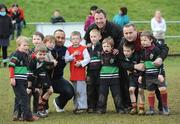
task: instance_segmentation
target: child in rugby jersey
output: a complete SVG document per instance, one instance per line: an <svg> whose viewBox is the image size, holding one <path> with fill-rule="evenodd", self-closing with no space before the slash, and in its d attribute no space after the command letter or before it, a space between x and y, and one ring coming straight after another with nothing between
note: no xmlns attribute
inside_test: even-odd
<svg viewBox="0 0 180 124"><path fill-rule="evenodd" d="M107 100L109 91L110 88L112 94L115 106L116 112L120 114L124 114L124 108L122 104L121 94L119 88L120 90L119 72L119 56L114 54L113 53L114 44L114 40L110 37L103 39L102 45L103 51L101 55L101 67L102 65L100 72L100 80L99 91L97 107L97 111L95 111L99 114L103 114L106 113L107 104Z"/></svg>
<svg viewBox="0 0 180 124"><path fill-rule="evenodd" d="M101 35L100 31L96 29L92 29L90 32L90 37L91 43L90 47L87 48L90 55L91 60L89 64L88 63L87 74L87 92L88 108L88 113L91 113L95 111L97 106L98 97L99 85L99 81L101 65L100 56L101 56L102 46L100 42L98 41L101 39Z"/></svg>
<svg viewBox="0 0 180 124"><path fill-rule="evenodd" d="M45 105L48 100L50 96L53 92L53 90L50 79L48 73L49 66L53 66L54 64L54 62L46 62L45 60L47 53L47 49L45 45L44 44L40 44L36 46L34 50L35 58L31 59L30 63L29 64L29 73L28 78L30 81L28 82L28 86L27 90L28 94L30 94L35 91L38 92L39 96L38 103L35 107L37 108L37 112L36 114L41 117L46 117L48 113L45 110ZM44 91L46 92L43 92Z"/></svg>
<svg viewBox="0 0 180 124"><path fill-rule="evenodd" d="M167 101L167 87L165 81L165 72L163 67L163 63L160 67L156 67L153 62L154 60L158 58L161 52L161 51L154 43L156 42L154 37L152 33L148 31L145 31L141 33L141 44L143 48L141 52L141 60L144 64L145 68L144 74L138 78L140 84L141 82L142 84L142 76L144 76L148 93L148 97L149 109L146 113L148 115L152 115L156 112L154 112L155 94L156 87L158 87L160 92L163 106L163 114L165 115L169 115L169 110Z"/></svg>
<svg viewBox="0 0 180 124"><path fill-rule="evenodd" d="M122 62L122 67L127 70L128 77L129 81L129 91L132 107L130 114L134 115L135 114L143 115L145 114L144 107L144 100L145 102L144 93L144 87L145 89L144 83L138 83L138 79L141 74L141 72L137 70L128 68L129 66L133 64L137 64L140 63L140 56L139 54L135 52L135 44L133 42L129 42L125 40L124 44L123 44L124 62ZM137 91L138 89L139 99L139 104L137 105L138 102L136 97L138 96L137 94L136 96L136 89ZM138 112L137 106L139 107L139 111Z"/></svg>
<svg viewBox="0 0 180 124"><path fill-rule="evenodd" d="M28 50L29 49L28 38L23 36L19 36L16 41L17 45L17 49L12 55L10 59L9 67L10 75L10 83L12 86L15 96L15 102L13 116L13 121L23 120L28 121L34 121L40 119L36 116L32 115L29 105L29 99L28 95L26 91L27 83L27 77L29 61Z"/></svg>

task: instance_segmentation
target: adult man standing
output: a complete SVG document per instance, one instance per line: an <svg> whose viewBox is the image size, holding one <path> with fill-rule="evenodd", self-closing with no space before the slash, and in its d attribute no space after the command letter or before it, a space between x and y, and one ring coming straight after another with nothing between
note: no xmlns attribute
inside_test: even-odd
<svg viewBox="0 0 180 124"><path fill-rule="evenodd" d="M141 32L138 32L134 24L130 23L128 24L126 24L123 29L124 38L123 38L119 47L120 55L121 53L121 58L123 58L123 51L122 47L124 42L125 42L125 38L126 40L126 41L130 42L134 42L135 46L135 52L137 52L137 53L141 51L141 43L140 36ZM166 44L165 44L161 42L155 42L155 45L159 47L161 51L161 53L159 57L160 58L158 58L153 62L155 66L159 67L162 63L165 58L167 57L169 49ZM131 70L135 69L140 71L144 71L144 64L132 64L134 63L130 64L126 64L126 69L127 68ZM156 93L157 99L159 100L158 109L159 107L159 112L162 112L162 106L161 97L158 89L157 87ZM126 98L125 101L126 103L124 104L129 103L129 98ZM127 94L129 92L127 88L125 89L125 94ZM124 71L124 76L122 77L127 77L126 73ZM124 87L129 87L126 85L128 85L127 82L125 85L124 83ZM127 67L127 65L129 65L129 67Z"/></svg>
<svg viewBox="0 0 180 124"><path fill-rule="evenodd" d="M67 103L74 95L74 90L72 86L69 81L68 81L63 78L63 74L65 66L66 66L65 59L64 60L65 53L67 48L64 46L65 40L65 32L63 30L59 29L54 32L54 35L56 40L56 44L54 50L53 49L52 54L57 61L58 63L54 69L52 80L52 85L55 93L61 94L55 98L53 102L57 112L63 112L64 110L64 108Z"/></svg>
<svg viewBox="0 0 180 124"><path fill-rule="evenodd" d="M114 48L113 52L114 54L118 53L118 50L117 50L120 43L122 39L123 35L122 29L118 26L113 23L108 21L107 19L106 12L102 9L97 9L95 13L94 19L95 17L95 23L90 26L86 32L85 36L84 37L84 38L86 42L87 46L89 46L90 40L90 31L93 29L98 29L100 31L102 38L101 37L100 42L102 42L105 38L109 37L109 36L113 38L114 42ZM121 96L125 94L120 94L120 99L123 97ZM120 86L122 82L124 85L124 81L123 83L121 79L120 82ZM119 100L121 101L123 100Z"/></svg>

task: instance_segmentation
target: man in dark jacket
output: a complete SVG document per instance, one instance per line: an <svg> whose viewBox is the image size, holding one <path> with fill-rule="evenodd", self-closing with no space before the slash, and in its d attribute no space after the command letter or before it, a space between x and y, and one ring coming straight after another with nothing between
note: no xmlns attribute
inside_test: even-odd
<svg viewBox="0 0 180 124"><path fill-rule="evenodd" d="M123 36L123 34L122 29L113 23L108 21L106 16L106 12L102 9L97 9L94 18L95 16L95 23L90 26L87 31L84 37L84 40L85 38L87 44L90 43L91 43L90 40L90 32L92 29L96 29L100 30L102 37L100 41L100 42L104 41L102 40L110 36L112 37L115 43L114 47L116 48L114 49L117 49L119 45L119 43L120 43Z"/></svg>
<svg viewBox="0 0 180 124"><path fill-rule="evenodd" d="M66 51L67 48L64 46L65 40L65 32L63 30L59 29L54 32L54 35L56 39L56 43L55 48L51 52L53 56L56 60L58 62L52 73L53 73L52 78L52 84L54 92L60 94L60 95L55 98L53 102L57 112L63 112L64 110L64 108L67 103L74 95L74 90L72 86L69 81L65 80L63 76L65 66L66 66L65 60L64 58Z"/></svg>

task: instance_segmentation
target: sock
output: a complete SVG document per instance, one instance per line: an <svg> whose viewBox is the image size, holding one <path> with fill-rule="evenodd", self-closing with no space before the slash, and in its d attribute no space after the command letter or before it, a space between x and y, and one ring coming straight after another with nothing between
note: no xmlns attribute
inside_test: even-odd
<svg viewBox="0 0 180 124"><path fill-rule="evenodd" d="M141 103L139 105L139 110L144 110L144 105L145 104Z"/></svg>
<svg viewBox="0 0 180 124"><path fill-rule="evenodd" d="M45 105L47 101L47 100L42 97L40 103L41 104Z"/></svg>
<svg viewBox="0 0 180 124"><path fill-rule="evenodd" d="M166 90L164 91L160 91L162 102L163 106L167 107L167 91Z"/></svg>
<svg viewBox="0 0 180 124"><path fill-rule="evenodd" d="M149 93L148 96L148 100L150 108L154 109L155 97L155 93Z"/></svg>
<svg viewBox="0 0 180 124"><path fill-rule="evenodd" d="M137 107L137 103L136 102L132 102L132 107L136 109Z"/></svg>
<svg viewBox="0 0 180 124"><path fill-rule="evenodd" d="M47 100L42 97L39 103L38 108L39 111L43 111L45 107L46 102Z"/></svg>

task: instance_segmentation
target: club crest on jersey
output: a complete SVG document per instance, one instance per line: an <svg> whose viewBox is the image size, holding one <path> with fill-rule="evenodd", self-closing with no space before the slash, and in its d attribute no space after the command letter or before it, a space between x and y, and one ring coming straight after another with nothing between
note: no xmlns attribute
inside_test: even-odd
<svg viewBox="0 0 180 124"><path fill-rule="evenodd" d="M112 64L114 63L114 59L112 57L110 60L111 65Z"/></svg>
<svg viewBox="0 0 180 124"><path fill-rule="evenodd" d="M150 54L150 59L153 59L154 55L155 54Z"/></svg>

